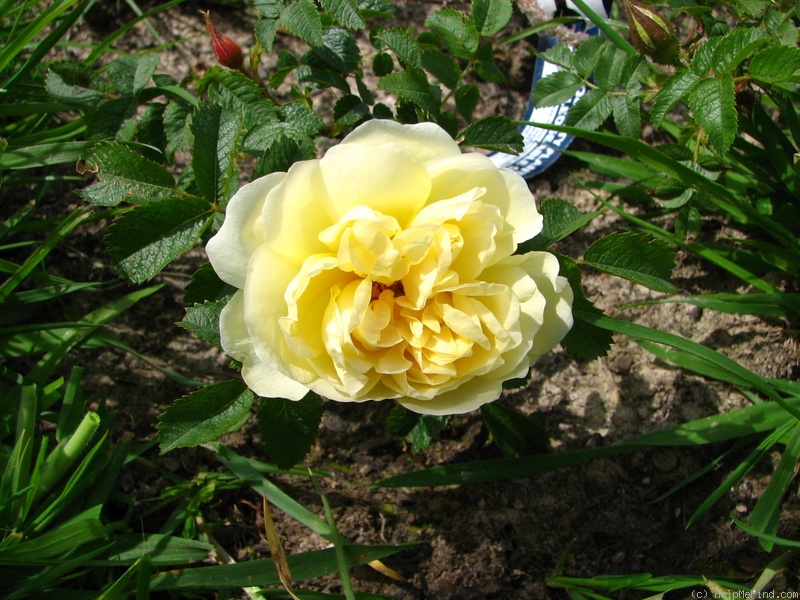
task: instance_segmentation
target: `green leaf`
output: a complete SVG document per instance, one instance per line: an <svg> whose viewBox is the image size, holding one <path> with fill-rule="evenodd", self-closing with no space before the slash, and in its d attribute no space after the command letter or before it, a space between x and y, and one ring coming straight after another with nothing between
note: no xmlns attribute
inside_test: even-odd
<svg viewBox="0 0 800 600"><path fill-rule="evenodd" d="M387 418L386 429L392 435L399 438L403 438L408 435L419 421L422 415L421 414L410 410L401 405L397 404L392 410Z"/></svg>
<svg viewBox="0 0 800 600"><path fill-rule="evenodd" d="M380 31L376 37L395 53L402 64L405 68L418 69L423 66L422 59L422 55L419 44L414 36L402 28L398 27L392 29Z"/></svg>
<svg viewBox="0 0 800 600"><path fill-rule="evenodd" d="M179 323L180 326L191 332L199 338L210 343L221 349L220 334L220 315L227 302L225 299L220 301L208 302L187 307L185 316Z"/></svg>
<svg viewBox="0 0 800 600"><path fill-rule="evenodd" d="M345 77L357 69L361 58L360 51L354 37L350 32L337 28L326 28L323 37L323 46L314 48L303 57L304 62L313 67L321 69L330 69Z"/></svg>
<svg viewBox="0 0 800 600"><path fill-rule="evenodd" d="M384 52L380 52L373 57L372 64L372 69L375 76L382 77L391 73L394 69L394 62L390 54Z"/></svg>
<svg viewBox="0 0 800 600"><path fill-rule="evenodd" d="M493 53L493 48L491 42L488 41L481 43L475 55L474 69L477 75L485 81L493 83L506 83L506 77L496 64Z"/></svg>
<svg viewBox="0 0 800 600"><path fill-rule="evenodd" d="M231 430L242 422L249 412L255 397L240 380L229 380L223 382L207 386L178 400L159 416L157 428L161 454L176 448L197 446L214 440Z"/></svg>
<svg viewBox="0 0 800 600"><path fill-rule="evenodd" d="M115 566L121 564L130 564L144 556L148 557L152 564L160 566L179 565L206 560L213 549L211 544L195 540L160 534L147 534L136 533L116 535L113 539L113 543L105 553L106 559L96 559L92 561L92 565Z"/></svg>
<svg viewBox="0 0 800 600"><path fill-rule="evenodd" d="M757 80L765 83L800 82L800 49L791 46L779 45L772 45L753 56L750 62L750 75Z"/></svg>
<svg viewBox="0 0 800 600"><path fill-rule="evenodd" d="M72 521L39 536L19 543L13 546L0 550L0 564L9 565L20 565L35 564L40 561L70 552L91 541L107 539L108 535L100 520L90 518Z"/></svg>
<svg viewBox="0 0 800 600"><path fill-rule="evenodd" d="M559 198L551 198L546 200L540 205L539 210L543 217L543 229L530 243L530 250L544 250L556 242L566 237L587 224L601 213L596 211L583 214L571 203Z"/></svg>
<svg viewBox="0 0 800 600"><path fill-rule="evenodd" d="M258 410L258 424L265 450L279 468L286 470L291 468L306 456L316 439L323 412L322 398L310 391L303 399L296 401L279 398L260 398Z"/></svg>
<svg viewBox="0 0 800 600"><path fill-rule="evenodd" d="M732 73L739 65L753 54L755 50L769 42L768 34L760 28L737 28L721 38L712 55L712 64L715 72L719 74Z"/></svg>
<svg viewBox="0 0 800 600"><path fill-rule="evenodd" d="M294 137L280 133L263 147L263 153L258 162L256 173L260 176L276 172L286 172L297 161L313 158L313 146L309 149Z"/></svg>
<svg viewBox="0 0 800 600"><path fill-rule="evenodd" d="M602 35L597 35L589 38L581 43L575 51L573 61L575 70L581 77L588 78L592 76L595 66L606 49L609 43Z"/></svg>
<svg viewBox="0 0 800 600"><path fill-rule="evenodd" d="M598 129L612 113L613 109L613 96L600 89L590 89L571 107L566 120L566 125L578 128L591 130Z"/></svg>
<svg viewBox="0 0 800 600"><path fill-rule="evenodd" d="M733 79L728 73L718 78L705 78L696 83L690 91L687 102L697 123L703 128L708 136L712 146L719 154L726 154L738 131L738 115L736 108L734 85Z"/></svg>
<svg viewBox="0 0 800 600"><path fill-rule="evenodd" d="M479 35L474 22L459 11L449 8L442 8L430 14L424 24L437 32L441 37L446 47L459 58L468 59L477 51L479 42Z"/></svg>
<svg viewBox="0 0 800 600"><path fill-rule="evenodd" d="M781 501L795 475L800 458L800 423L796 423L791 438L786 445L780 460L767 486L750 514L749 525L760 533L775 536L777 532ZM770 540L761 539L760 543L765 550L770 552L775 544Z"/></svg>
<svg viewBox="0 0 800 600"><path fill-rule="evenodd" d="M437 439L449 420L449 416L425 415L420 415L420 418L404 438L411 444L411 452L415 454L429 447L431 443Z"/></svg>
<svg viewBox="0 0 800 600"><path fill-rule="evenodd" d="M200 588L211 589L279 585L281 582L274 562L270 558L226 565L191 568L157 574L150 580L150 591ZM294 581L300 581L319 577L337 572L339 568L335 548L308 552L288 556L287 561ZM348 543L344 548L349 567L388 557L410 546L397 544L368 546Z"/></svg>
<svg viewBox="0 0 800 600"><path fill-rule="evenodd" d="M625 136L638 138L640 136L642 127L641 108L641 103L638 97L629 94L625 94L616 97L613 102L613 115L615 124L620 134Z"/></svg>
<svg viewBox="0 0 800 600"><path fill-rule="evenodd" d="M524 147L524 142L516 124L505 117L494 115L478 120L460 133L460 145L483 148L489 150L514 154L520 153Z"/></svg>
<svg viewBox="0 0 800 600"><path fill-rule="evenodd" d="M496 443L506 457L530 455L546 451L549 446L549 437L546 431L533 419L519 412L496 402L482 405L481 412L484 420Z"/></svg>
<svg viewBox="0 0 800 600"><path fill-rule="evenodd" d="M455 99L457 109L462 116L467 122L472 121L474 111L480 100L480 90L475 84L466 84L456 88Z"/></svg>
<svg viewBox="0 0 800 600"><path fill-rule="evenodd" d="M96 172L99 181L84 189L77 192L84 199L97 205L106 206L114 206L124 201L131 203L146 203L159 201L176 195L175 182L167 170L123 145L116 142L100 142L93 147L85 160L85 171Z"/></svg>
<svg viewBox="0 0 800 600"><path fill-rule="evenodd" d="M201 304L208 301L227 300L233 295L235 288L221 280L214 270L210 263L204 263L193 275L191 280L187 285L184 291L184 302L191 304Z"/></svg>
<svg viewBox="0 0 800 600"><path fill-rule="evenodd" d="M564 349L581 360L587 361L606 356L613 343L613 337L611 333L584 319L582 315L588 313L602 315L602 311L580 295L576 294L573 304L573 312L574 322L571 329L560 343ZM570 283L575 291L576 288L571 279Z"/></svg>
<svg viewBox="0 0 800 600"><path fill-rule="evenodd" d="M563 103L571 99L584 85L583 80L573 73L565 70L561 70L550 74L538 81L534 89L533 99L534 105L540 107L555 106Z"/></svg>
<svg viewBox="0 0 800 600"><path fill-rule="evenodd" d="M342 26L352 30L362 29L366 28L366 24L360 15L358 5L352 0L320 0L320 3L324 10L333 17L336 22Z"/></svg>
<svg viewBox="0 0 800 600"><path fill-rule="evenodd" d="M614 232L592 244L584 253L584 263L605 272L619 276L658 291L666 293L674 293L678 290L669 281L675 261L675 251L665 242L654 238L647 234L635 232L618 233Z"/></svg>
<svg viewBox="0 0 800 600"><path fill-rule="evenodd" d="M535 53L547 62L560 66L567 70L572 70L574 63L575 55L568 45L563 43L559 43L548 49L543 53Z"/></svg>
<svg viewBox="0 0 800 600"><path fill-rule="evenodd" d="M59 61L50 64L45 77L45 86L48 93L55 98L64 102L82 104L94 104L104 97L102 80L94 70L80 62Z"/></svg>
<svg viewBox="0 0 800 600"><path fill-rule="evenodd" d="M107 72L110 83L122 94L128 96L135 96L141 92L153 76L158 65L161 56L157 53L140 56L124 56L111 61L108 66Z"/></svg>
<svg viewBox="0 0 800 600"><path fill-rule="evenodd" d="M254 8L262 15L267 18L273 19L277 19L280 15L284 8L285 4L283 0L254 0L253 3Z"/></svg>
<svg viewBox="0 0 800 600"><path fill-rule="evenodd" d="M203 231L209 226L215 214L212 206L204 200L197 198L171 198L160 202L144 205L122 215L110 226L105 240L113 263L123 276L136 283L141 283L155 276L169 263L183 253L194 247Z"/></svg>
<svg viewBox="0 0 800 600"><path fill-rule="evenodd" d="M242 133L242 116L238 112L215 105L204 104L195 112L192 122L192 131L194 135L194 143L192 149L193 171L196 185L201 195L210 202L224 208L230 198L235 194L239 187L237 154Z"/></svg>
<svg viewBox="0 0 800 600"><path fill-rule="evenodd" d="M497 33L508 23L511 18L513 10L513 6L511 0L472 0L472 16L479 34L483 36L491 36Z"/></svg>
<svg viewBox="0 0 800 600"><path fill-rule="evenodd" d="M425 51L422 55L421 64L423 68L434 76L437 80L450 89L456 89L461 79L462 75L461 69L455 60L445 53L438 49L433 48Z"/></svg>
<svg viewBox="0 0 800 600"><path fill-rule="evenodd" d="M279 29L280 23L279 18L263 18L256 23L255 30L255 36L258 41L263 47L267 55L271 55L275 38Z"/></svg>
<svg viewBox="0 0 800 600"><path fill-rule="evenodd" d="M433 113L439 110L438 98L433 95L426 74L420 69L407 69L400 72L390 74L380 78L377 84L378 88L396 95L399 99L411 102Z"/></svg>
<svg viewBox="0 0 800 600"><path fill-rule="evenodd" d="M323 29L320 15L317 10L316 6L312 0L295 0L283 9L280 15L280 24L297 36L305 41L312 46L323 46Z"/></svg>
<svg viewBox="0 0 800 600"><path fill-rule="evenodd" d="M361 121L369 116L370 112L369 106L363 102L359 96L351 95L340 97L334 106L334 118L336 123L344 127L350 127Z"/></svg>
<svg viewBox="0 0 800 600"><path fill-rule="evenodd" d="M650 119L654 126L659 127L663 119L676 103L684 99L688 92L696 83L700 79L698 75L690 71L679 70L668 78L658 92L654 100L651 108Z"/></svg>

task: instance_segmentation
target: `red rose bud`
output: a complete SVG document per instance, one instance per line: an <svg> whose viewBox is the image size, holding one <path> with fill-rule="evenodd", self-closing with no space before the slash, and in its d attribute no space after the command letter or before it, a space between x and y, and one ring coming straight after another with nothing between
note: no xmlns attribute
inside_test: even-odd
<svg viewBox="0 0 800 600"><path fill-rule="evenodd" d="M680 44L675 34L672 24L658 13L649 7L636 0L623 0L626 11L632 41L635 47L642 53L652 58L654 62L676 66L679 64Z"/></svg>
<svg viewBox="0 0 800 600"><path fill-rule="evenodd" d="M209 10L202 13L203 14L208 32L211 38L213 50L216 58L220 64L228 68L236 70L240 70L243 66L244 58L242 48L234 41L220 34L217 30L211 18Z"/></svg>

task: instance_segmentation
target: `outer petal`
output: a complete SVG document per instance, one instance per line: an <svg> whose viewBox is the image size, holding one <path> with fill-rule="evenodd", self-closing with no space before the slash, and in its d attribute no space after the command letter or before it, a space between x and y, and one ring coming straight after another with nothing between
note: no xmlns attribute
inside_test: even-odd
<svg viewBox="0 0 800 600"><path fill-rule="evenodd" d="M440 415L461 414L475 410L484 404L491 402L499 398L502 393L502 379L495 380L478 377L467 381L454 390L440 394L429 400L419 400L407 397L398 398L397 401L406 408L415 412L423 414Z"/></svg>
<svg viewBox="0 0 800 600"><path fill-rule="evenodd" d="M558 275L559 267L556 257L548 252L532 252L524 255L525 259L524 266L536 282L538 288L546 300L542 325L535 335L532 348L529 355L532 364L543 354L551 350L566 336L573 324L572 304L573 300L573 292L566 278Z"/></svg>
<svg viewBox="0 0 800 600"><path fill-rule="evenodd" d="M274 173L258 179L244 186L232 197L227 206L225 221L216 235L209 240L205 250L216 273L226 282L238 288L244 288L248 264L255 250L264 243L264 233L260 216L269 193L286 179L286 173Z"/></svg>
<svg viewBox="0 0 800 600"><path fill-rule="evenodd" d="M430 181L426 170L420 161L401 146L389 144L370 146L352 143L340 145L330 149L319 163L327 191L335 210L337 220L355 206L364 205L383 214L393 216L402 226L406 226L427 201L430 191Z"/></svg>
<svg viewBox="0 0 800 600"><path fill-rule="evenodd" d="M318 238L319 233L334 223L329 214L330 204L320 170L318 160L309 160L296 163L290 168L283 183L271 192L262 212L262 220L265 242L274 254L289 264L299 267L305 258L314 254L325 252L326 248Z"/></svg>
<svg viewBox="0 0 800 600"><path fill-rule="evenodd" d="M460 154L460 149L450 136L438 125L431 123L422 123L410 125L404 125L388 120L371 120L358 127L342 140L342 144L356 143L369 147L373 147L386 144L396 144L402 146L418 160L424 162L437 157Z"/></svg>
<svg viewBox="0 0 800 600"><path fill-rule="evenodd" d="M299 400L308 392L308 388L288 377L261 361L255 351L253 341L244 321L244 292L238 291L223 309L220 318L220 328L222 347L231 357L243 363L242 374L248 386L258 395L269 397L283 397L293 400Z"/></svg>
<svg viewBox="0 0 800 600"><path fill-rule="evenodd" d="M537 211L534 198L523 178L510 170L497 168L488 157L475 153L440 158L426 163L432 180L431 201L452 197L474 188L485 187L487 192L481 197L481 201L498 207L512 228L514 241L518 244L536 235L543 228L542 217Z"/></svg>

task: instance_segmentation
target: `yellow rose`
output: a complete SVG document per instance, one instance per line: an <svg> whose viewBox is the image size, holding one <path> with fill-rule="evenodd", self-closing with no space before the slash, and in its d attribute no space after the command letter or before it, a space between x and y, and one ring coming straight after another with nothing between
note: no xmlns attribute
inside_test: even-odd
<svg viewBox="0 0 800 600"><path fill-rule="evenodd" d="M572 292L553 255L542 251L513 256L518 244L539 233L543 224L525 180L510 171L496 168L488 158L476 153L462 154L450 136L435 124L404 125L375 119L360 126L320 159L297 162L285 173L272 173L245 186L229 201L225 222L206 247L209 258L220 278L239 289L222 312L220 323L222 347L241 364L244 380L257 395L298 400L310 390L336 401L394 400L418 413L449 414L468 412L500 397L504 380L525 376L533 363L562 339L572 325Z"/></svg>

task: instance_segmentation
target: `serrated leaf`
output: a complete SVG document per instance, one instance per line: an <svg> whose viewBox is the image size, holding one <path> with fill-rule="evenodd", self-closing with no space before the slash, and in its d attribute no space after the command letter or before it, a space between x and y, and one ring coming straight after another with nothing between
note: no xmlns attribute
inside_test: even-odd
<svg viewBox="0 0 800 600"><path fill-rule="evenodd" d="M768 83L792 82L796 83L800 82L800 49L791 46L773 45L757 53L750 61L750 75L757 80Z"/></svg>
<svg viewBox="0 0 800 600"><path fill-rule="evenodd" d="M635 232L615 232L593 243L584 253L584 263L604 272L616 275L663 293L675 293L678 289L669 282L675 263L675 251L665 242L654 238L647 234Z"/></svg>
<svg viewBox="0 0 800 600"><path fill-rule="evenodd" d="M513 6L511 0L472 0L472 16L479 34L483 36L492 36L501 30L510 21L513 11Z"/></svg>
<svg viewBox="0 0 800 600"><path fill-rule="evenodd" d="M536 53L545 61L560 66L565 69L572 69L574 64L574 58L575 56L572 50L565 43L559 43L549 48L543 53Z"/></svg>
<svg viewBox="0 0 800 600"><path fill-rule="evenodd" d="M346 127L354 125L370 115L370 111L369 106L363 102L359 96L351 95L340 97L334 106L334 118L337 124Z"/></svg>
<svg viewBox="0 0 800 600"><path fill-rule="evenodd" d="M188 108L183 103L171 100L164 110L163 119L164 133L166 138L165 157L168 163L171 163L176 152L182 151L187 148L188 138L188 120L190 112Z"/></svg>
<svg viewBox="0 0 800 600"><path fill-rule="evenodd" d="M580 212L574 205L567 201L559 198L546 199L540 206L539 210L543 217L543 229L530 243L530 250L543 250L586 225L599 214L599 210L584 214Z"/></svg>
<svg viewBox="0 0 800 600"><path fill-rule="evenodd" d="M713 68L718 74L730 73L734 70L760 47L768 42L768 34L760 28L737 28L722 37L714 50L712 57Z"/></svg>
<svg viewBox="0 0 800 600"><path fill-rule="evenodd" d="M110 227L105 239L112 261L121 274L135 283L141 283L150 279L159 273L161 269L183 253L194 247L203 231L207 228L215 214L213 207L202 198L171 198L138 207L118 217Z"/></svg>
<svg viewBox="0 0 800 600"><path fill-rule="evenodd" d="M209 96L213 103L219 105L223 108L239 112L249 126L276 119L276 104L266 96L264 90L250 78L239 72L230 70L214 69L213 83L209 90Z"/></svg>
<svg viewBox="0 0 800 600"><path fill-rule="evenodd" d="M602 311L596 308L591 302L577 295L573 303L573 310L574 322L571 329L560 343L563 348L581 360L587 361L606 356L613 343L613 336L611 332L583 319L581 313L589 312L595 314L602 315Z"/></svg>
<svg viewBox="0 0 800 600"><path fill-rule="evenodd" d="M302 460L309 451L315 440L323 412L323 404L321 398L311 391L301 400L295 401L278 398L260 398L258 410L258 425L266 451L276 465L281 469L289 469Z"/></svg>
<svg viewBox="0 0 800 600"><path fill-rule="evenodd" d="M533 104L538 107L557 106L571 99L584 85L583 80L573 73L565 70L560 70L550 74L538 81L535 86L533 96Z"/></svg>
<svg viewBox="0 0 800 600"><path fill-rule="evenodd" d="M434 30L442 39L446 47L459 58L468 59L477 51L479 42L479 35L474 22L459 11L449 8L442 8L430 14L424 24Z"/></svg>
<svg viewBox="0 0 800 600"><path fill-rule="evenodd" d="M613 91L616 87L621 86L621 80L629 55L621 49L614 46L608 46L604 52L600 56L594 71L595 84L602 90Z"/></svg>
<svg viewBox="0 0 800 600"><path fill-rule="evenodd" d="M474 69L478 76L485 81L493 83L506 83L506 77L498 67L495 61L493 53L493 48L491 42L487 42L481 43L475 55Z"/></svg>
<svg viewBox="0 0 800 600"><path fill-rule="evenodd" d="M398 27L390 30L383 30L378 33L377 38L396 54L402 65L407 68L418 69L422 67L422 55L419 44L414 36L403 29Z"/></svg>
<svg viewBox="0 0 800 600"><path fill-rule="evenodd" d="M342 26L352 30L362 29L366 28L366 24L360 15L357 4L352 0L320 0L320 4L327 13L333 17L336 22Z"/></svg>
<svg viewBox="0 0 800 600"><path fill-rule="evenodd" d="M280 15L284 8L285 4L284 0L254 0L253 3L254 8L263 16L272 19L277 19Z"/></svg>
<svg viewBox="0 0 800 600"><path fill-rule="evenodd" d="M98 181L90 186L77 192L79 196L94 204L102 206L114 206L122 202L137 203L146 203L159 201L176 195L175 183L168 171L159 165L147 159L125 146L116 142L102 142L93 146L84 163L86 171L97 172Z"/></svg>
<svg viewBox="0 0 800 600"><path fill-rule="evenodd" d="M319 46L323 45L323 30L321 18L313 1L311 0L295 0L282 10L279 20L281 25L297 36L305 41L312 46Z"/></svg>
<svg viewBox="0 0 800 600"><path fill-rule="evenodd" d="M59 61L49 64L45 79L45 87L48 93L55 98L67 102L85 104L95 104L104 96L102 79L94 70L80 62Z"/></svg>
<svg viewBox="0 0 800 600"><path fill-rule="evenodd" d="M124 95L135 96L141 92L153 76L158 65L160 57L158 53L139 56L126 56L118 58L110 62L107 68L107 74L110 82L118 92Z"/></svg>
<svg viewBox="0 0 800 600"><path fill-rule="evenodd" d="M390 54L384 52L380 52L373 57L372 64L372 70L375 76L381 77L390 74L394 69L394 61Z"/></svg>
<svg viewBox="0 0 800 600"><path fill-rule="evenodd" d="M220 334L220 326L219 322L221 311L227 303L226 299L221 301L207 302L187 307L185 316L178 324L189 331L199 338L210 343L221 349Z"/></svg>
<svg viewBox="0 0 800 600"><path fill-rule="evenodd" d="M387 419L386 426L387 432L396 437L401 438L407 436L419 421L422 415L408 409L403 406L398 404L391 411Z"/></svg>
<svg viewBox="0 0 800 600"><path fill-rule="evenodd" d="M504 456L508 457L530 455L541 453L547 450L549 446L549 437L545 429L529 417L497 402L492 402L481 406L481 414L494 439Z"/></svg>
<svg viewBox="0 0 800 600"><path fill-rule="evenodd" d="M738 114L736 110L735 95L733 79L728 73L718 78L708 78L700 80L691 90L687 99L687 103L695 120L706 132L713 148L720 154L726 154L738 131Z"/></svg>
<svg viewBox="0 0 800 600"><path fill-rule="evenodd" d="M255 32L255 37L264 49L267 55L271 55L274 41L278 31L280 23L277 17L275 18L264 18L259 20L256 24L254 32Z"/></svg>
<svg viewBox="0 0 800 600"><path fill-rule="evenodd" d="M436 98L431 91L431 87L425 74L421 69L406 69L406 70L381 77L378 81L377 87L390 93L397 95L399 99L406 100L432 112L438 112L439 106Z"/></svg>
<svg viewBox="0 0 800 600"><path fill-rule="evenodd" d="M505 117L494 115L479 120L467 127L460 135L460 145L472 147L478 147L493 151L518 154L524 149L524 140L515 123Z"/></svg>
<svg viewBox="0 0 800 600"><path fill-rule="evenodd" d="M331 69L342 75L348 75L358 68L361 57L360 51L353 35L345 30L337 28L327 28L323 36L323 46L313 48L303 58L304 62L313 67L323 69Z"/></svg>
<svg viewBox="0 0 800 600"><path fill-rule="evenodd" d="M184 301L188 304L201 304L208 301L227 300L234 294L235 288L221 280L214 270L210 263L204 263L194 273L191 280L186 286L184 293Z"/></svg>
<svg viewBox="0 0 800 600"><path fill-rule="evenodd" d="M231 380L207 386L180 399L167 409L159 416L157 428L161 454L176 448L196 446L215 440L238 425L245 419L249 412L255 397L240 380Z"/></svg>
<svg viewBox="0 0 800 600"><path fill-rule="evenodd" d="M297 139L281 133L263 148L263 153L258 162L256 173L261 176L277 172L286 172L296 161L314 158L314 148L312 143L305 144Z"/></svg>
<svg viewBox="0 0 800 600"><path fill-rule="evenodd" d="M243 120L239 112L216 105L203 104L194 114L191 127L194 137L192 156L195 182L201 195L210 202L224 208L229 198L233 196L239 187L237 154L239 149L239 142L242 134Z"/></svg>
<svg viewBox="0 0 800 600"><path fill-rule="evenodd" d="M705 76L713 67L713 56L716 49L722 38L720 37L713 37L706 40L700 47L696 49L691 61L691 68L698 76Z"/></svg>
<svg viewBox="0 0 800 600"><path fill-rule="evenodd" d="M641 104L638 98L629 94L625 94L616 97L613 102L613 113L614 121L618 131L621 135L636 138L640 136L642 127L641 110Z"/></svg>
<svg viewBox="0 0 800 600"><path fill-rule="evenodd" d="M461 69L454 59L440 50L436 49L428 49L422 55L422 67L444 85L450 89L456 89L461 79L462 75Z"/></svg>
<svg viewBox="0 0 800 600"><path fill-rule="evenodd" d="M466 84L457 88L455 96L456 107L459 112L466 121L471 121L475 110L480 99L480 90L475 84Z"/></svg>
<svg viewBox="0 0 800 600"><path fill-rule="evenodd" d="M581 77L587 78L591 76L597 63L609 44L609 42L602 36L593 36L581 43L575 51L573 60L574 68Z"/></svg>
<svg viewBox="0 0 800 600"><path fill-rule="evenodd" d="M684 99L684 98L692 87L700 78L694 72L680 70L669 77L658 92L654 100L651 108L650 119L653 125L658 127L664 118L676 103Z"/></svg>
<svg viewBox="0 0 800 600"><path fill-rule="evenodd" d="M590 89L571 107L566 120L565 125L583 129L594 130L601 126L612 113L613 109L613 96L601 89Z"/></svg>

